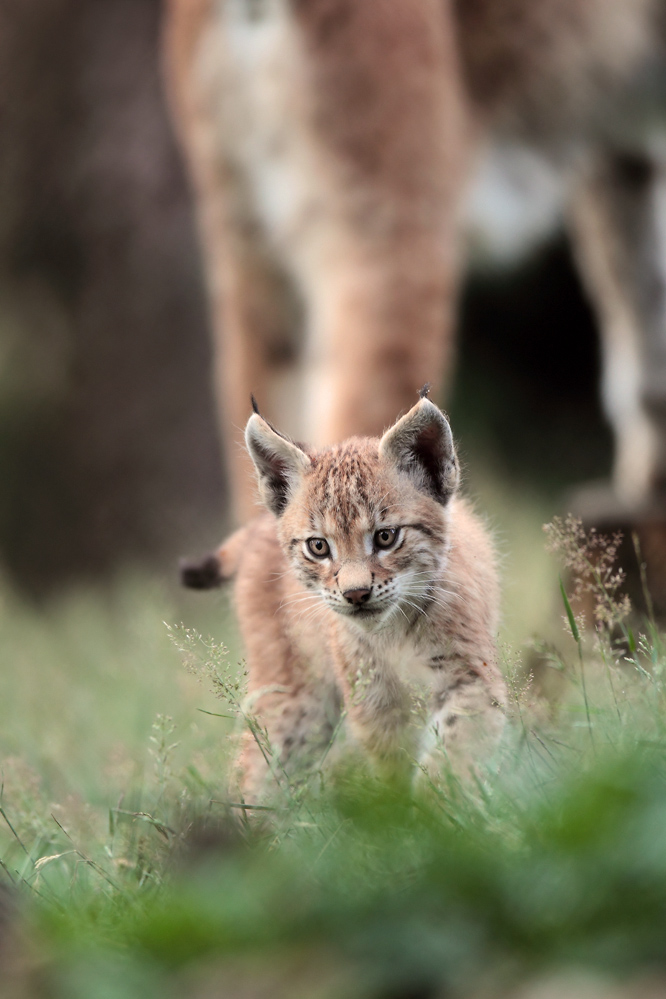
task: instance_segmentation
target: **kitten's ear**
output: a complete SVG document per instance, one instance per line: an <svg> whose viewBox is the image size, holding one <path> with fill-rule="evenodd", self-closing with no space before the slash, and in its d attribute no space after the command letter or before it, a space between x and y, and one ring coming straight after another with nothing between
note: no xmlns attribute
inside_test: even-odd
<svg viewBox="0 0 666 999"><path fill-rule="evenodd" d="M245 436L246 445L256 469L262 502L278 517L287 505L290 493L302 476L311 466L311 459L301 448L274 430L259 414L255 413L250 418L246 427Z"/></svg>
<svg viewBox="0 0 666 999"><path fill-rule="evenodd" d="M379 449L380 457L392 461L402 470L413 478L418 488L428 493L441 504L445 505L454 493L458 484L459 472L451 430L446 418L436 405L426 398L421 398L417 404L388 430L380 440Z"/></svg>

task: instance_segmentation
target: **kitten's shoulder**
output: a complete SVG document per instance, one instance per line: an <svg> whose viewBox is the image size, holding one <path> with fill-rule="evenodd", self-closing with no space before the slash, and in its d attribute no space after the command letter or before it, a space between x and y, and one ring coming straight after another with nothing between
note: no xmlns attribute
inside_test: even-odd
<svg viewBox="0 0 666 999"><path fill-rule="evenodd" d="M499 578L497 554L491 531L484 519L476 513L471 502L463 496L456 496L451 500L449 516L449 536L450 540L449 573L456 576L460 583L474 583L486 589L493 600L499 600Z"/></svg>

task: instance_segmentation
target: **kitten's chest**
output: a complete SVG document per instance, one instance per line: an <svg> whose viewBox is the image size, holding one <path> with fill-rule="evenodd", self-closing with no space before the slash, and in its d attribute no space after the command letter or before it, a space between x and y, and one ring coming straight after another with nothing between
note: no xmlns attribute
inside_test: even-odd
<svg viewBox="0 0 666 999"><path fill-rule="evenodd" d="M378 658L382 667L405 685L427 691L431 690L436 681L442 665L437 644L423 638L417 641L406 638L390 642L382 649Z"/></svg>

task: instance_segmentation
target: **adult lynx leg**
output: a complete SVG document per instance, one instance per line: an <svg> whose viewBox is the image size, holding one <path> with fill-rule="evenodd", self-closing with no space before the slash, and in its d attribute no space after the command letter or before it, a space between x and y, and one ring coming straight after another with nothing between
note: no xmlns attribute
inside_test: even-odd
<svg viewBox="0 0 666 999"><path fill-rule="evenodd" d="M451 319L457 274L457 217L470 131L449 6L436 0L375 0L371 3L328 0L313 4L297 0L293 7L311 106L309 138L327 169L326 217L321 226L305 230L293 258L307 316L306 375L307 421L311 437L322 444L358 433L379 434L401 409L408 409L424 381L439 387L448 360Z"/></svg>
<svg viewBox="0 0 666 999"><path fill-rule="evenodd" d="M441 385L450 357L453 300L456 294L453 261L445 260L441 245L418 236L405 236L404 244L387 253L386 245L373 250L355 245L345 256L345 267L330 274L327 294L305 297L311 315L304 368L305 375L306 421L312 438L321 443L339 440L354 434L374 435L382 432L390 423L392 413L408 410L422 385L429 381L436 392Z"/></svg>
<svg viewBox="0 0 666 999"><path fill-rule="evenodd" d="M666 158L610 152L596 156L577 193L572 212L575 247L585 284L599 317L603 363L602 388L604 407L615 433L614 491L625 506L639 508L664 486L666 479Z"/></svg>
<svg viewBox="0 0 666 999"><path fill-rule="evenodd" d="M615 432L616 448L613 491L581 490L572 505L585 523L610 533L620 531L625 536L617 558L627 574L625 586L635 608L647 610L632 537L636 534L647 569L647 584L657 617L666 619L666 508L663 497L666 486L666 157L660 149L652 155L611 152L597 156L575 203L574 219L578 253L587 286L600 318L604 364L603 385L604 403Z"/></svg>
<svg viewBox="0 0 666 999"><path fill-rule="evenodd" d="M199 195L199 209L202 221L215 350L214 378L218 393L221 434L231 477L235 517L240 523L256 513L254 474L243 443L243 428L251 410L250 397L254 393L268 417L279 421L289 434L299 429L298 342L300 323L286 277L282 275L262 239L260 228L249 214L242 216L241 210L229 211L226 203L219 209L217 202L235 202L237 195L229 182L221 189L209 190Z"/></svg>
<svg viewBox="0 0 666 999"><path fill-rule="evenodd" d="M215 380L221 431L230 470L236 520L244 521L254 512L254 475L242 442L242 429L250 411L250 394L254 392L268 416L278 420L288 433L297 430L298 391L294 391L297 364L299 323L289 284L266 240L265 228L243 170L238 164L229 127L227 103L237 99L229 80L229 57L224 41L223 9L211 0L168 0L165 27L166 76L175 120L192 179L203 253L215 347Z"/></svg>
<svg viewBox="0 0 666 999"><path fill-rule="evenodd" d="M243 428L250 411L250 396L254 393L268 417L278 420L288 433L295 433L299 427L298 347L296 341L299 325L289 294L286 279L282 278L258 243L228 224L219 239L224 241L224 262L219 271L223 276L221 292L213 297L213 319L215 346L215 384L221 387L218 400L223 440L232 476L234 508L237 520L242 522L257 512L254 475L243 441ZM214 255L209 249L208 260L214 262Z"/></svg>

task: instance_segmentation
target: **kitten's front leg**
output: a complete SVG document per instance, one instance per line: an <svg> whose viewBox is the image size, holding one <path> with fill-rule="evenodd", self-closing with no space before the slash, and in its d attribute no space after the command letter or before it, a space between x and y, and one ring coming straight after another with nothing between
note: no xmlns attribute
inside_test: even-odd
<svg viewBox="0 0 666 999"><path fill-rule="evenodd" d="M413 704L409 692L390 669L380 662L370 658L345 664L342 670L341 685L345 702L349 729L357 742L370 759L374 769L380 776L387 779L408 781L413 767L414 754L417 742L414 726Z"/></svg>
<svg viewBox="0 0 666 999"><path fill-rule="evenodd" d="M432 709L428 724L428 738L420 762L421 767L436 780L447 762L457 776L468 777L474 773L477 765L489 759L498 745L505 723L505 691L503 682L497 671L484 663L478 670L466 664L449 664L443 670L432 696Z"/></svg>
<svg viewBox="0 0 666 999"><path fill-rule="evenodd" d="M321 682L299 682L290 687L258 689L249 695L250 704L246 717L247 727L242 736L240 749L231 782L232 797L239 793L245 805L263 804L272 798L289 796L297 785L313 773L330 743L339 715L339 708L334 691Z"/></svg>

